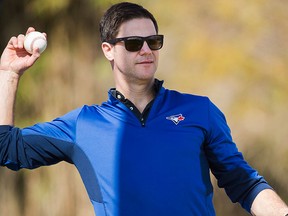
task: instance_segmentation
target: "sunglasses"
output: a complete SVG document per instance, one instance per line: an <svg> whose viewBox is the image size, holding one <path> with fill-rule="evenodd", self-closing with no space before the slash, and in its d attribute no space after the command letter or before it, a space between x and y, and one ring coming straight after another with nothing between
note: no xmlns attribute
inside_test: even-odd
<svg viewBox="0 0 288 216"><path fill-rule="evenodd" d="M105 41L107 42L114 45L119 42L124 41L126 51L135 52L141 50L142 46L143 48L144 41L146 41L148 45L151 50L157 50L161 49L163 45L163 41L164 37L163 35L154 35L146 37L134 36L119 38L111 39L113 40Z"/></svg>

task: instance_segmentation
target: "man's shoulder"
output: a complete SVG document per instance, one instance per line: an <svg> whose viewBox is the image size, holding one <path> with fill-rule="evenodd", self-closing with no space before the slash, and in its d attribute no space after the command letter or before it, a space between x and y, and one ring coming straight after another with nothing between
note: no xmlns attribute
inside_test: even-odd
<svg viewBox="0 0 288 216"><path fill-rule="evenodd" d="M177 90L165 89L165 93L166 97L167 97L171 98L175 100L175 99L182 100L189 102L189 101L192 102L206 103L210 101L209 97L203 95L199 95L190 93L182 92Z"/></svg>

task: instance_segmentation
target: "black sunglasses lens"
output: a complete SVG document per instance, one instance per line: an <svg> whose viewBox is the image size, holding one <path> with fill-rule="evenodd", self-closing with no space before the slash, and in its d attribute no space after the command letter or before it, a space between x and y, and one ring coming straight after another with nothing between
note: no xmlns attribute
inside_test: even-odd
<svg viewBox="0 0 288 216"><path fill-rule="evenodd" d="M139 51L142 47L144 42L143 40L139 38L140 39L133 38L135 39L129 39L125 41L125 47L127 51L136 52L134 51Z"/></svg>
<svg viewBox="0 0 288 216"><path fill-rule="evenodd" d="M153 36L155 37L152 37L148 39L147 40L148 45L151 50L158 50L162 48L163 44L163 42L162 37L158 36Z"/></svg>
<svg viewBox="0 0 288 216"><path fill-rule="evenodd" d="M138 37L134 37L128 38L124 40L126 50L131 52L140 51L144 43L145 40L151 50L158 50L162 48L163 44L163 36L161 35L153 35L155 36L150 36L146 38Z"/></svg>

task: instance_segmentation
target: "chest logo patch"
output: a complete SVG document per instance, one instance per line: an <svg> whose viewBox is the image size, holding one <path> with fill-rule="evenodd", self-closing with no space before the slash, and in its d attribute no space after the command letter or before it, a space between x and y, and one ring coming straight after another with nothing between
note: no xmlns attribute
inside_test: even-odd
<svg viewBox="0 0 288 216"><path fill-rule="evenodd" d="M185 119L185 117L181 114L176 114L178 115L173 115L165 118L168 120L171 120L175 125L179 125L177 124Z"/></svg>

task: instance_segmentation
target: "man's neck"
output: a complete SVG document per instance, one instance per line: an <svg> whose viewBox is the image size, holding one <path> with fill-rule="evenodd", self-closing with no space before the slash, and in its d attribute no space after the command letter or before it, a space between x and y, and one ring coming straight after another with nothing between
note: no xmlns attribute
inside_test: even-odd
<svg viewBox="0 0 288 216"><path fill-rule="evenodd" d="M120 92L136 106L138 110L142 113L145 108L150 101L154 99L155 95L154 84L154 79L148 82L136 83L124 83L126 82L120 83L116 83L116 90Z"/></svg>

